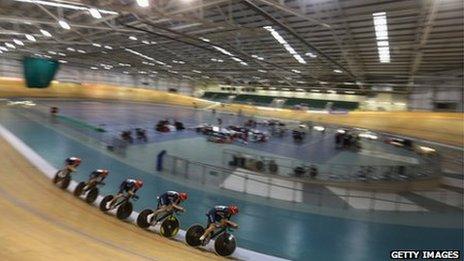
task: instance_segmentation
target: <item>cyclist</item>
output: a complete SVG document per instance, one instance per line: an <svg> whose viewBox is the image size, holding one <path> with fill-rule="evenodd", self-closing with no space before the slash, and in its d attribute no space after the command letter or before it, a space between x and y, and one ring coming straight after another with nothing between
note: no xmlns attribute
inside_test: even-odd
<svg viewBox="0 0 464 261"><path fill-rule="evenodd" d="M81 163L81 159L77 157L68 157L65 161L65 170L69 171L69 173L74 172L75 172L77 168L80 164Z"/></svg>
<svg viewBox="0 0 464 261"><path fill-rule="evenodd" d="M152 217L151 223L153 224L156 220L157 215L164 212L169 212L175 210L181 211L185 211L185 208L181 207L180 203L187 200L189 196L184 192L168 191L157 197L158 203L157 209L153 212Z"/></svg>
<svg viewBox="0 0 464 261"><path fill-rule="evenodd" d="M224 227L228 225L237 229L238 225L230 220L231 216L238 214L239 210L237 206L233 205L225 206L219 205L221 206L216 206L210 209L206 214L208 221L207 229L205 230L204 234L200 237L200 241L202 241L202 245L206 245L209 241L209 235L217 228Z"/></svg>
<svg viewBox="0 0 464 261"><path fill-rule="evenodd" d="M92 187L97 184L101 184L104 185L104 184L103 180L106 178L109 173L109 171L105 169L96 169L98 170L94 170L89 176L89 180L86 182L86 186L84 187L84 191L91 187Z"/></svg>
<svg viewBox="0 0 464 261"><path fill-rule="evenodd" d="M111 207L116 203L119 198L124 197L132 197L137 198L139 197L135 194L139 188L140 189L143 185L143 181L140 179L126 179L121 183L118 194L109 202L109 208L113 208Z"/></svg>

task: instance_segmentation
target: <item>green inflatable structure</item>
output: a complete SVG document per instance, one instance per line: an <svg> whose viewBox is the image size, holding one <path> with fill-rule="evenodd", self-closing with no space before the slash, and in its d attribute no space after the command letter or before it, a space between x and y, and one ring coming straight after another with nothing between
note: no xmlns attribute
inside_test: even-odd
<svg viewBox="0 0 464 261"><path fill-rule="evenodd" d="M24 73L25 80L28 88L47 88L50 84L54 77L59 67L59 63L55 60L31 57L24 57L23 61Z"/></svg>

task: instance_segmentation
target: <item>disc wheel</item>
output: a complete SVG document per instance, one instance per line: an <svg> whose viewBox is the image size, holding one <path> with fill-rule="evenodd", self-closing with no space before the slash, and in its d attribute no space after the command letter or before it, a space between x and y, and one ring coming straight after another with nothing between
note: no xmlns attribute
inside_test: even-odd
<svg viewBox="0 0 464 261"><path fill-rule="evenodd" d="M179 230L179 222L177 218L175 216L171 215L171 216L165 219L162 223L160 229L160 234L166 237L170 238L176 236Z"/></svg>
<svg viewBox="0 0 464 261"><path fill-rule="evenodd" d="M113 195L108 195L104 197L100 203L100 210L104 212L106 212L110 209L108 208L107 207L107 203L111 201L114 197Z"/></svg>
<svg viewBox="0 0 464 261"><path fill-rule="evenodd" d="M216 251L218 255L223 256L228 256L232 254L235 251L236 247L236 242L235 238L232 234L226 233L224 233L219 236L216 238L214 246Z"/></svg>
<svg viewBox="0 0 464 261"><path fill-rule="evenodd" d="M205 230L201 225L193 225L187 230L185 238L188 245L193 246L197 246L201 245L200 237L202 236Z"/></svg>
<svg viewBox="0 0 464 261"><path fill-rule="evenodd" d="M82 195L85 185L85 182L80 182L76 187L73 193L74 195L74 196L78 197Z"/></svg>
<svg viewBox="0 0 464 261"><path fill-rule="evenodd" d="M117 218L123 220L127 218L131 215L133 208L132 203L128 202L124 202L122 205L120 205L118 209L116 214Z"/></svg>
<svg viewBox="0 0 464 261"><path fill-rule="evenodd" d="M150 209L146 209L141 212L140 213L137 218L137 225L142 228L148 228L150 225L148 218L149 215L153 213L154 212Z"/></svg>
<svg viewBox="0 0 464 261"><path fill-rule="evenodd" d="M59 187L64 190L65 189L67 189L70 183L71 179L72 178L68 175L66 176L60 180L58 182Z"/></svg>
<svg viewBox="0 0 464 261"><path fill-rule="evenodd" d="M58 170L55 175L53 179L52 180L53 183L56 184L57 184L60 178L59 175L62 171L63 170Z"/></svg>
<svg viewBox="0 0 464 261"><path fill-rule="evenodd" d="M87 194L85 201L90 204L91 204L95 201L99 194L99 189L95 187L91 189L90 189L88 193Z"/></svg>

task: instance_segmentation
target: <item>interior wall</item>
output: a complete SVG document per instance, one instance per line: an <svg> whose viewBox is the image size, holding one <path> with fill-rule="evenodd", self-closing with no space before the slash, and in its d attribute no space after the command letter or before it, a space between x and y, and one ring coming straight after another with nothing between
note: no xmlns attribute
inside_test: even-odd
<svg viewBox="0 0 464 261"><path fill-rule="evenodd" d="M232 95L241 94L247 94L267 96L273 96L293 98L300 98L322 100L347 101L359 102L359 110L376 111L402 111L407 110L407 96L405 95L384 93L379 93L374 96L370 97L363 95L337 94L299 91L271 90L266 90L258 89L254 92L248 92L243 89L248 87L236 86L230 86L213 84L199 88L195 93L197 97L201 96L207 91L213 92L228 93ZM227 91L220 89L223 87L233 87L237 89L234 91Z"/></svg>
<svg viewBox="0 0 464 261"><path fill-rule="evenodd" d="M185 95L193 95L194 90L194 86L191 81L178 79L154 78L143 75L127 75L125 74L102 69L94 70L83 68L70 66L66 64L61 64L59 69L54 79L59 82L82 83L107 84L121 86L151 88L157 90L166 91L173 89ZM10 77L23 78L23 70L21 61L9 59L0 59L0 77Z"/></svg>
<svg viewBox="0 0 464 261"><path fill-rule="evenodd" d="M444 71L424 78L416 79L414 83L423 86L413 88L409 97L409 109L414 111L418 110L441 111L448 111L463 112L464 105L463 98L464 81L462 68L460 69ZM440 108L439 104L448 104L453 105L449 108Z"/></svg>
<svg viewBox="0 0 464 261"><path fill-rule="evenodd" d="M324 113L320 112L316 113L312 112L234 104L221 104L183 95L170 93L153 89L135 88L98 84L81 84L56 82L46 89L26 88L22 79L0 78L0 97L42 97L100 99L139 101L177 105L208 109L216 108L218 110L244 114L254 116L288 119L300 121L310 121L340 125L353 126L393 133L456 145L464 144L462 132L464 128L463 113L405 112L350 112L344 115Z"/></svg>
<svg viewBox="0 0 464 261"><path fill-rule="evenodd" d="M438 103L450 103L455 104L455 109L450 109L447 111L463 112L463 88L456 88L452 89L440 87L430 87L428 88L424 88L416 89L410 94L409 99L409 106L410 110L422 110L437 111L441 110L435 105Z"/></svg>

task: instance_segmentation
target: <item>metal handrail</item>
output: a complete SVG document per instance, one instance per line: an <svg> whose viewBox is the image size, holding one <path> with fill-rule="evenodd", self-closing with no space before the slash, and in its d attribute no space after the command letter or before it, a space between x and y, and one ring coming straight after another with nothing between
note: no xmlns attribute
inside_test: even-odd
<svg viewBox="0 0 464 261"><path fill-rule="evenodd" d="M172 160L172 165L164 170L168 171L166 172L176 175L181 175L189 179L188 174L192 168L191 169L191 165L195 165L201 169L202 171L201 175L204 176L207 172L212 171L218 171L222 178L225 176L236 176L244 179L249 180L263 184L268 186L277 187L294 191L300 192L304 194L316 195L320 198L341 197L341 198L345 197L349 199L367 199L372 201L376 201L413 206L416 205L415 203L406 201L398 201L389 199L381 198L376 197L377 191L370 191L375 196L354 195L350 193L344 193L344 194L332 192L332 194L321 193L317 193L309 192L299 188L281 185L282 184L275 184L268 181L264 181L254 177L244 176L239 173L232 171L228 169L204 163L191 161L186 159L170 155L166 155L166 158ZM186 164L185 169L186 173L178 172L174 166L180 162ZM263 176L263 178L271 179L276 177ZM246 188L243 192L247 193ZM350 189L347 189L347 192L350 192ZM294 183L299 181L293 181ZM243 187L246 187L245 183Z"/></svg>

